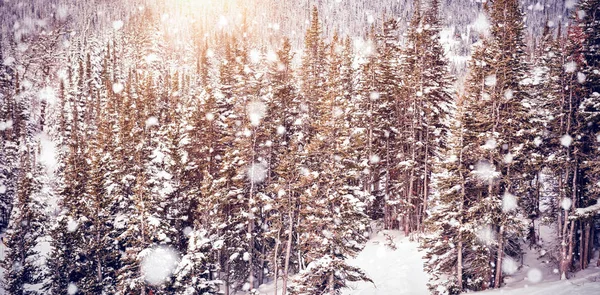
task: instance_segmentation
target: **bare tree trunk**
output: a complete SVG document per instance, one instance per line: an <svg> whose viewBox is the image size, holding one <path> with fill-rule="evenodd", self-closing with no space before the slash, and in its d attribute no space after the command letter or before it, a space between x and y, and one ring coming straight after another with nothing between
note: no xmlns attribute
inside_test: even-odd
<svg viewBox="0 0 600 295"><path fill-rule="evenodd" d="M502 278L502 262L504 251L503 253L504 241L504 237L503 239L504 231L504 226L502 225L501 224L498 236L498 246L497 255L496 268L495 281L494 288L498 288L501 286Z"/></svg>
<svg viewBox="0 0 600 295"><path fill-rule="evenodd" d="M278 279L279 265L278 263L279 247L281 243L280 235L281 231L281 227L277 233L277 235L275 247L273 256L274 276L274 295L277 295Z"/></svg>
<svg viewBox="0 0 600 295"><path fill-rule="evenodd" d="M582 269L586 269L588 267L589 261L589 251L590 237L590 233L591 229L590 222L586 221L585 220L585 224L583 233L584 240L582 244L583 248L581 262L582 260L581 267Z"/></svg>
<svg viewBox="0 0 600 295"><path fill-rule="evenodd" d="M283 280L282 284L283 286L282 295L285 295L287 290L287 284L289 276L289 262L291 254L291 250L293 233L293 209L291 205L288 212L289 225L288 230L288 237L286 247L286 253L284 263L284 267ZM291 195L290 197L288 193L289 200L291 201Z"/></svg>

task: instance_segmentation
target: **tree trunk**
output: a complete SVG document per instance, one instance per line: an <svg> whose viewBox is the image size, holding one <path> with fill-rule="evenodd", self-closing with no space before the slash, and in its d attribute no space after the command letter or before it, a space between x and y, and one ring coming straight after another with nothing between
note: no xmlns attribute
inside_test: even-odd
<svg viewBox="0 0 600 295"><path fill-rule="evenodd" d="M277 233L277 237L273 256L274 277L274 295L277 295L278 279L278 270L279 272L278 263L279 247L281 243L280 236L281 228L280 228Z"/></svg>
<svg viewBox="0 0 600 295"><path fill-rule="evenodd" d="M498 246L497 255L496 268L495 281L494 288L498 288L501 286L502 280L502 261L504 252L503 251L504 243L503 245L504 239L503 240L504 230L504 226L501 225L499 230L498 237Z"/></svg>
<svg viewBox="0 0 600 295"><path fill-rule="evenodd" d="M588 267L589 259L589 254L588 249L589 251L590 237L590 232L591 228L590 223L591 222L585 221L584 232L583 236L584 240L582 244L583 250L581 253L582 258L581 261L582 261L581 266L582 269L586 269Z"/></svg>
<svg viewBox="0 0 600 295"><path fill-rule="evenodd" d="M289 224L288 231L288 237L286 247L286 252L284 264L284 269L282 287L283 287L282 294L283 295L285 295L287 290L287 285L289 274L289 262L291 254L291 250L293 233L293 219L292 206L290 206L288 213ZM291 196L290 199L291 201Z"/></svg>

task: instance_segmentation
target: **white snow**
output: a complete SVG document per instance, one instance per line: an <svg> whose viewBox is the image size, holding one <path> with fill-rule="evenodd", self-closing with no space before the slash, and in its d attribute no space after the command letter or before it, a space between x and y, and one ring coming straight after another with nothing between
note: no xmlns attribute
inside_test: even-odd
<svg viewBox="0 0 600 295"><path fill-rule="evenodd" d="M256 49L252 49L249 54L249 58L252 63L256 64L260 62L261 58L261 52Z"/></svg>
<svg viewBox="0 0 600 295"><path fill-rule="evenodd" d="M565 2L565 7L569 9L570 9L574 8L577 3L577 1L575 0L568 0L566 1Z"/></svg>
<svg viewBox="0 0 600 295"><path fill-rule="evenodd" d="M41 100L46 101L49 105L53 105L57 103L57 98L55 89L49 86L43 88L38 92L38 96Z"/></svg>
<svg viewBox="0 0 600 295"><path fill-rule="evenodd" d="M280 125L280 126L277 127L277 134L281 135L285 134L286 130L285 127Z"/></svg>
<svg viewBox="0 0 600 295"><path fill-rule="evenodd" d="M379 163L380 159L380 157L378 155L374 154L370 156L369 161L371 164L375 164Z"/></svg>
<svg viewBox="0 0 600 295"><path fill-rule="evenodd" d="M40 133L37 137L39 141L40 146L39 163L43 165L46 169L46 171L50 174L54 172L58 166L58 161L56 156L57 154L57 149L54 143L48 134L44 133Z"/></svg>
<svg viewBox="0 0 600 295"><path fill-rule="evenodd" d="M561 145L566 146L564 147L569 147L571 144L573 139L570 135L566 134L562 136L560 140Z"/></svg>
<svg viewBox="0 0 600 295"><path fill-rule="evenodd" d="M577 67L577 63L573 61L569 62L564 65L565 72L570 73L572 73L576 71Z"/></svg>
<svg viewBox="0 0 600 295"><path fill-rule="evenodd" d="M481 147L484 149L491 150L496 148L497 147L497 143L495 139L491 138L487 140L484 146Z"/></svg>
<svg viewBox="0 0 600 295"><path fill-rule="evenodd" d="M508 256L507 256L503 258L503 259L502 267L503 273L511 275L515 273L518 269L519 267L519 263L512 258Z"/></svg>
<svg viewBox="0 0 600 295"><path fill-rule="evenodd" d="M267 175L267 170L264 164L260 163L254 163L248 168L247 173L247 175L249 179L252 183L260 183L264 181Z"/></svg>
<svg viewBox="0 0 600 295"><path fill-rule="evenodd" d="M475 170L474 168L473 173L482 181L491 181L495 179L499 174L500 173L495 170L495 168L492 164L487 161L483 160L484 161L479 161L475 166Z"/></svg>
<svg viewBox="0 0 600 295"><path fill-rule="evenodd" d="M489 35L490 31L489 30L491 26L491 25L485 13L483 13L483 12L479 14L477 18L472 25L473 30L485 36Z"/></svg>
<svg viewBox="0 0 600 295"><path fill-rule="evenodd" d="M527 273L527 280L531 282L532 283L537 283L541 282L543 278L543 274L542 273L539 269L535 268L531 268Z"/></svg>
<svg viewBox="0 0 600 295"><path fill-rule="evenodd" d="M478 228L476 232L476 236L478 241L484 244L489 246L495 244L496 240L496 235L494 230L489 225L485 225Z"/></svg>
<svg viewBox="0 0 600 295"><path fill-rule="evenodd" d="M227 18L225 16L221 15L219 18L219 19L218 23L220 27L224 27L227 26L228 22Z"/></svg>
<svg viewBox="0 0 600 295"><path fill-rule="evenodd" d="M508 100L512 99L514 95L514 91L511 89L507 89L504 94L504 97Z"/></svg>
<svg viewBox="0 0 600 295"><path fill-rule="evenodd" d="M115 20L117 21L113 21L112 26L115 31L116 31L120 30L123 26L124 24L122 20Z"/></svg>
<svg viewBox="0 0 600 295"><path fill-rule="evenodd" d="M349 283L349 289L344 289L342 294L349 295L398 295L402 294L413 295L420 295L431 294L426 286L428 279L423 270L423 264L422 253L418 251L418 243L410 240L398 231L386 231L392 238L398 249L393 250L386 246L386 238L383 231L373 235L366 245L362 252L355 258L349 260L349 264L359 267L373 280L374 284L367 282L354 282Z"/></svg>
<svg viewBox="0 0 600 295"><path fill-rule="evenodd" d="M580 72L578 72L577 75L577 81L581 84L583 84L586 80L586 75L584 73Z"/></svg>
<svg viewBox="0 0 600 295"><path fill-rule="evenodd" d="M119 83L120 82L115 82L114 84L113 82L112 89L115 94L117 94L121 93L124 88L123 84Z"/></svg>
<svg viewBox="0 0 600 295"><path fill-rule="evenodd" d="M572 205L572 200L568 198L563 198L563 200L561 202L561 206L565 211L570 210L570 209Z"/></svg>
<svg viewBox="0 0 600 295"><path fill-rule="evenodd" d="M492 87L496 86L497 82L497 79L496 75L490 75L486 77L484 82L486 86Z"/></svg>
<svg viewBox="0 0 600 295"><path fill-rule="evenodd" d="M79 223L75 220L71 218L70 217L67 223L67 228L68 232L75 232L79 226Z"/></svg>
<svg viewBox="0 0 600 295"><path fill-rule="evenodd" d="M2 131L6 130L11 129L13 125L13 121L11 120L7 120L9 121L1 122L0 123L0 131Z"/></svg>
<svg viewBox="0 0 600 295"><path fill-rule="evenodd" d="M372 100L376 100L380 98L380 94L377 92L371 92L370 95L370 99Z"/></svg>
<svg viewBox="0 0 600 295"><path fill-rule="evenodd" d="M145 123L146 127L147 128L155 126L158 126L159 124L158 118L152 116L148 118Z"/></svg>
<svg viewBox="0 0 600 295"><path fill-rule="evenodd" d="M73 283L69 283L68 287L67 292L69 295L73 295L77 293L78 289L78 287Z"/></svg>
<svg viewBox="0 0 600 295"><path fill-rule="evenodd" d="M5 185L0 185L0 194L4 194L6 192L7 188Z"/></svg>
<svg viewBox="0 0 600 295"><path fill-rule="evenodd" d="M505 192L503 196L502 203L502 211L506 213L516 209L518 206L517 201L517 197L509 192Z"/></svg>
<svg viewBox="0 0 600 295"><path fill-rule="evenodd" d="M168 279L176 268L179 262L179 256L176 251L168 247L164 246L151 249L146 249L139 254L142 258L141 271L145 281L152 285L160 285Z"/></svg>
<svg viewBox="0 0 600 295"><path fill-rule="evenodd" d="M258 101L253 101L247 104L247 111L248 117L250 121L253 126L257 126L261 123L260 122L264 117L266 113L267 109L266 105L262 102Z"/></svg>

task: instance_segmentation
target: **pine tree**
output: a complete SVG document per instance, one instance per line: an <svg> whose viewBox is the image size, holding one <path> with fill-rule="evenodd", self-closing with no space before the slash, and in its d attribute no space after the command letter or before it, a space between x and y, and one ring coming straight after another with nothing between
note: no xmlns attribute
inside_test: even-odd
<svg viewBox="0 0 600 295"><path fill-rule="evenodd" d="M471 182L474 186L467 192L471 199L467 217L472 223L475 219L484 226L478 230L484 236L490 231L495 233L496 239L483 239L486 247L480 247L481 253L473 253L473 261L471 265L477 278L471 280L474 289L484 289L491 285L492 277L494 287L500 287L502 283L502 261L507 253L513 253L518 247L514 241L520 234L522 226L516 215L516 211L503 208L503 202L515 202L513 195L523 186L516 172L522 168L527 155L522 152L528 138L528 98L522 83L527 69L524 59L523 28L522 17L517 0L495 1L487 10L492 24L489 38L485 38L475 50L469 67L470 73L466 83L466 96L465 141L471 151L466 163L474 167ZM495 266L494 270L489 267L491 258Z"/></svg>
<svg viewBox="0 0 600 295"><path fill-rule="evenodd" d="M343 48L339 39L335 36L329 47L329 67L327 81L327 93L311 102L311 109L321 117L311 118L309 129L314 132L310 141L301 152L301 163L303 172L299 180L305 188L299 196L299 225L297 229L299 235L298 246L308 264L306 268L301 270L294 286L289 288L290 294L339 294L349 281L371 281L361 270L348 264L345 260L356 255L366 240L365 233L367 220L362 203L355 195L361 188L351 185L357 183L357 175L343 173L352 162L348 161L349 135L350 130L344 121L337 119L345 113L347 102L344 97L342 80L339 75L343 61L339 49Z"/></svg>
<svg viewBox="0 0 600 295"><path fill-rule="evenodd" d="M41 168L32 157L29 151L23 151L21 158L17 189L10 220L6 235L6 251L1 264L7 272L5 276L6 290L9 294L41 294L38 286L43 283L46 274L38 248L42 238L45 234L46 222L45 208L41 194L42 184L39 179L43 178Z"/></svg>

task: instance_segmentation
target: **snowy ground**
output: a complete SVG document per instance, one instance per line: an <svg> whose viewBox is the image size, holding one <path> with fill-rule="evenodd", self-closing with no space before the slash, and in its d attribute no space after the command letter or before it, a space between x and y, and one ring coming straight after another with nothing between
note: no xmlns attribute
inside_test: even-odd
<svg viewBox="0 0 600 295"><path fill-rule="evenodd" d="M362 252L356 258L349 260L350 264L360 267L373 280L374 284L369 282L357 282L349 284L350 288L343 290L342 294L347 295L424 295L429 294L428 290L426 286L427 278L423 270L423 262L421 253L417 249L418 243L410 241L398 231L381 231L373 233ZM259 293L273 295L274 293L274 287L273 282L259 287ZM384 232L388 233L392 236L397 249L393 250L385 245L386 239ZM281 281L277 286L281 289Z"/></svg>
<svg viewBox="0 0 600 295"><path fill-rule="evenodd" d="M427 277L423 270L422 253L418 251L418 242L411 241L401 233L396 231L386 231L393 237L397 249L393 250L386 246L386 238L383 231L373 233L362 252L355 258L350 261L351 265L360 266L375 283L364 282L350 283L351 288L343 290L343 295L423 295L430 294L426 286ZM506 286L500 289L468 294L497 295L593 295L600 294L600 267L596 267L597 256L593 259L589 269L572 274L572 278L566 281L560 281L555 266L548 262L547 255L542 255L545 251L525 248L526 253L522 264L516 272L505 277ZM271 283L259 287L259 294L274 295L274 285ZM550 246L546 244L542 242L543 246ZM281 282L277 285L281 288Z"/></svg>
<svg viewBox="0 0 600 295"><path fill-rule="evenodd" d="M485 291L476 293L483 295L498 295L502 294L511 295L595 295L600 294L600 269L596 267L592 267L577 273L571 279L563 281L546 281L536 284L529 284L524 282L511 286L511 284L498 290Z"/></svg>
<svg viewBox="0 0 600 295"><path fill-rule="evenodd" d="M382 295L391 294L398 295L402 294L413 295L430 294L426 286L427 278L423 270L423 265L422 254L417 250L418 244L410 241L399 232L393 231L386 231L393 237L397 249L393 250L385 245L386 241L383 231L374 234L361 253L354 259L350 260L350 264L360 267L373 280L374 284L367 282L350 283L351 289L344 290L343 294L352 295Z"/></svg>

